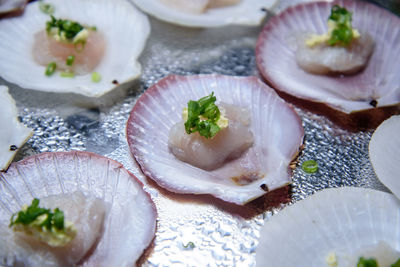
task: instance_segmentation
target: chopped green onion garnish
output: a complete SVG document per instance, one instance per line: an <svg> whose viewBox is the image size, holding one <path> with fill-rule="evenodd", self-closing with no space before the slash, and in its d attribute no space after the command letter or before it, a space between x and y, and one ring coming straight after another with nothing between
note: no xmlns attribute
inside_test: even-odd
<svg viewBox="0 0 400 267"><path fill-rule="evenodd" d="M99 83L101 79L101 75L97 72L93 72L91 76L92 82L98 83L98 81Z"/></svg>
<svg viewBox="0 0 400 267"><path fill-rule="evenodd" d="M353 37L353 31L351 22L352 20L352 13L346 10L346 8L336 5L332 7L330 16L328 20L334 21L336 25L335 29L331 32L331 36L327 43L330 45L348 45L352 41Z"/></svg>
<svg viewBox="0 0 400 267"><path fill-rule="evenodd" d="M67 57L66 61L66 65L71 66L73 65L75 58L75 56L73 55L71 55Z"/></svg>
<svg viewBox="0 0 400 267"><path fill-rule="evenodd" d="M308 173L313 173L317 172L318 168L318 163L314 160L308 160L304 162L303 161L302 167L301 165L302 170Z"/></svg>
<svg viewBox="0 0 400 267"><path fill-rule="evenodd" d="M51 20L46 22L46 30L49 35L54 27L55 28L58 29L58 35L65 38L66 39L72 41L75 36L82 30L85 28L82 25L77 22L69 20L57 19L53 16L51 16Z"/></svg>
<svg viewBox="0 0 400 267"><path fill-rule="evenodd" d="M50 209L39 208L39 199L36 198L32 200L31 205L24 209L12 215L9 227L11 227L16 224L28 225L36 220L40 216L46 214L46 218L41 223L41 225L51 231L53 224L57 229L62 230L64 229L64 213L57 208L54 210L54 214Z"/></svg>
<svg viewBox="0 0 400 267"><path fill-rule="evenodd" d="M51 62L51 64L50 62L46 68L45 75L50 76L55 72L57 66L55 62Z"/></svg>
<svg viewBox="0 0 400 267"><path fill-rule="evenodd" d="M365 257L360 257L358 263L357 262L357 267L375 267L379 266L377 265L377 261L376 260L372 258L368 259L363 258Z"/></svg>
<svg viewBox="0 0 400 267"><path fill-rule="evenodd" d="M189 242L185 245L182 246L186 249L193 249L195 247L194 243L190 241L191 242Z"/></svg>
<svg viewBox="0 0 400 267"><path fill-rule="evenodd" d="M45 3L41 1L39 1L39 9L44 13L49 15L53 14L55 10L54 6L48 3Z"/></svg>
<svg viewBox="0 0 400 267"><path fill-rule="evenodd" d="M76 42L74 45L74 47L75 51L79 53L83 51L85 47L86 42L81 40L81 41Z"/></svg>
<svg viewBox="0 0 400 267"><path fill-rule="evenodd" d="M97 31L97 27L95 26L91 26L89 29L93 31Z"/></svg>
<svg viewBox="0 0 400 267"><path fill-rule="evenodd" d="M60 76L66 78L72 78L76 75L72 72L61 72Z"/></svg>
<svg viewBox="0 0 400 267"><path fill-rule="evenodd" d="M209 138L213 137L220 131L220 127L216 124L220 117L220 112L219 108L215 104L216 98L213 92L209 96L205 96L197 101L190 100L188 103L188 117L185 123L185 127L186 133L190 134L197 131L200 135Z"/></svg>

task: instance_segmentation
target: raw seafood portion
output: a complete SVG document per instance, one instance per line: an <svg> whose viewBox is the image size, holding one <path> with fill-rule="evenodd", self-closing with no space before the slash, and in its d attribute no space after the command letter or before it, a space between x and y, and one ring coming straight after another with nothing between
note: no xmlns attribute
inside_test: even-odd
<svg viewBox="0 0 400 267"><path fill-rule="evenodd" d="M267 82L292 101L319 113L325 114L340 124L349 126L353 128L368 128L375 127L386 118L395 113L399 113L400 99L400 77L398 73L400 58L400 18L377 6L361 1L338 0L333 2L316 2L297 5L289 8L269 20L260 34L257 42L256 53L256 59L258 68ZM323 33L327 31L326 20L330 13L332 6L338 4L353 12L353 26L361 33L368 33L375 42L374 50L365 69L355 75L317 75L306 72L296 63L296 37L300 34L313 32L318 33Z"/></svg>
<svg viewBox="0 0 400 267"><path fill-rule="evenodd" d="M0 86L0 123L2 126L0 129L0 170L2 171L6 170L9 165L14 157L17 151L32 135L32 131L21 123L19 122L18 118L18 114L15 101L12 97L8 92L8 88L5 86Z"/></svg>
<svg viewBox="0 0 400 267"><path fill-rule="evenodd" d="M372 248L379 249L378 244L382 242L395 252L387 251L387 254L399 255L399 249L398 242L399 238L398 231L400 224L399 216L400 206L399 200L391 194L379 191L364 188L344 187L340 188L325 189L284 209L269 219L262 228L260 240L256 252L256 266L266 266L273 261L275 266L287 267L292 266L305 266L316 267L327 266L326 257L334 252L339 267L348 265L352 260L361 256ZM378 262L382 260L377 258Z"/></svg>
<svg viewBox="0 0 400 267"><path fill-rule="evenodd" d="M400 199L400 181L399 177L400 171L400 150L399 152L400 144L400 116L393 116L382 123L376 130L372 136L369 146L369 154L372 165L379 180L385 185Z"/></svg>
<svg viewBox="0 0 400 267"><path fill-rule="evenodd" d="M322 74L334 73L350 74L355 73L365 67L373 50L373 40L368 33L364 33L360 34L358 30L352 27L352 12L338 5L334 5L327 19L328 28L328 32L321 35L310 33L304 36L299 37L297 44L296 56L296 60L300 67L306 71L311 73Z"/></svg>
<svg viewBox="0 0 400 267"><path fill-rule="evenodd" d="M227 160L231 160L237 158L249 148L253 143L253 135L249 130L250 120L248 112L245 108L240 108L224 103L218 105L224 112L225 116L228 120L228 124L227 128L222 129L213 137L208 139L202 136L197 132L188 135L185 130L185 121L181 121L173 125L169 133L168 144L171 151L177 158L194 166L207 170L211 170L221 166Z"/></svg>
<svg viewBox="0 0 400 267"><path fill-rule="evenodd" d="M54 7L54 17L80 22L83 25L96 26L98 33L104 36L104 44L100 45L100 50L104 48L104 54L98 63L91 65L96 66L93 70L87 69L83 71L88 73L70 78L70 75L64 75L57 73L49 77L45 75L46 68L35 61L32 52L35 41L35 35L46 27L46 23L50 17L39 9L41 1L34 1L27 6L23 15L18 17L8 18L0 20L0 69L0 73L3 78L24 88L50 92L73 93L94 97L100 96L108 92L117 86L131 81L140 75L141 69L138 58L144 47L147 38L150 32L150 25L147 17L140 12L127 0L71 0L67 1L59 0L44 2L49 3ZM89 61L94 63L99 60L98 53L88 48L87 54L91 57ZM92 81L92 71L98 73L97 78ZM96 58L92 58L94 53ZM82 70L78 71L82 74Z"/></svg>
<svg viewBox="0 0 400 267"><path fill-rule="evenodd" d="M104 37L101 32L88 29L88 37L78 47L77 44L59 41L56 40L48 35L45 30L37 32L34 36L34 44L32 48L32 53L34 58L37 63L45 67L52 62L56 63L57 69L62 71L66 71L72 74L83 75L93 72L103 58L106 45ZM67 63L69 57L72 59Z"/></svg>
<svg viewBox="0 0 400 267"><path fill-rule="evenodd" d="M205 12L208 8L212 8L221 7L237 4L240 0L189 0L159 0L167 6L171 7L184 12L195 13L199 14Z"/></svg>
<svg viewBox="0 0 400 267"><path fill-rule="evenodd" d="M266 10L274 5L277 0L195 0L139 0L130 0L138 7L145 12L159 19L167 22L184 26L197 27L217 27L229 25L259 25L266 14ZM166 1L170 7L166 6Z"/></svg>
<svg viewBox="0 0 400 267"><path fill-rule="evenodd" d="M348 46L331 46L327 44L320 44L310 48L305 43L304 38L300 38L296 52L296 60L300 67L311 73L320 74L338 73L351 74L358 72L365 67L372 53L374 45L373 39L366 33L363 33L359 39L355 40Z"/></svg>
<svg viewBox="0 0 400 267"><path fill-rule="evenodd" d="M45 265L52 266L69 266L76 265L89 251L92 247L95 248L96 240L101 236L106 208L105 204L102 200L91 197L85 197L82 192L69 193L71 194L49 196L40 200L41 207L54 209L59 207L64 213L65 220L73 223L77 231L75 238L65 246L59 247L52 247L45 243L37 240L27 234L19 232L13 232L10 228L6 227L9 223L9 220L1 220L2 227L0 237L0 259L12 259L12 264L20 266L41 266Z"/></svg>
<svg viewBox="0 0 400 267"><path fill-rule="evenodd" d="M91 153L89 152L68 152L43 153L12 164L6 173L2 173L0 177L0 220L4 221L9 219L23 204L30 203L33 198L43 199L50 196L57 198L62 195L80 192L88 199L99 199L104 202L107 208L106 215L100 236L97 242L95 249L90 251L81 262L83 266L132 266L142 254L154 237L156 225L156 212L155 207L148 194L144 191L140 182L120 164L107 158ZM6 262L12 265L16 259L8 253L7 257L0 257L0 263ZM91 239L97 238L96 228L100 225L83 225L85 233L93 226L93 235ZM86 214L97 223L101 217L101 211L93 218L90 208ZM83 245L90 247L90 239L85 239ZM78 259L83 252L74 248ZM32 254L35 259L38 254ZM24 247L27 253L29 248ZM97 208L96 202L93 207Z"/></svg>
<svg viewBox="0 0 400 267"><path fill-rule="evenodd" d="M161 80L150 88L138 99L127 123L127 136L130 149L145 174L162 186L173 192L199 194L211 194L226 201L241 204L246 203L264 194L268 191L279 188L290 183L291 177L289 165L298 152L302 141L304 132L299 118L295 111L281 99L277 95L273 90L254 77L238 77L215 75L181 76L172 75ZM182 107L186 106L189 100L200 98L214 91L215 96L222 102L244 108L249 111L251 123L250 130L253 134L254 144L238 158L225 163L222 167L209 171L194 167L176 158L170 151L168 145L169 132L173 125L181 120Z"/></svg>

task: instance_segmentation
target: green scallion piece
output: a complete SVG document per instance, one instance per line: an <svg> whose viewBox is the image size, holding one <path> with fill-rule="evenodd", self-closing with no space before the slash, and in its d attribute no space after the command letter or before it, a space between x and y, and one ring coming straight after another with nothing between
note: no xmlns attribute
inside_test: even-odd
<svg viewBox="0 0 400 267"><path fill-rule="evenodd" d="M48 64L45 71L45 75L48 76L52 76L50 75L54 74L55 71L57 66L55 62L52 62Z"/></svg>
<svg viewBox="0 0 400 267"><path fill-rule="evenodd" d="M64 78L72 78L76 75L72 72L61 72L60 76Z"/></svg>
<svg viewBox="0 0 400 267"><path fill-rule="evenodd" d="M193 249L195 246L193 242L189 241L186 245L184 245L182 246L186 249Z"/></svg>
<svg viewBox="0 0 400 267"><path fill-rule="evenodd" d="M91 76L92 82L96 83L100 82L101 78L101 75L97 72L93 72Z"/></svg>
<svg viewBox="0 0 400 267"><path fill-rule="evenodd" d="M49 15L53 14L55 10L54 6L48 3L45 3L41 1L39 3L39 9L44 13L48 15Z"/></svg>
<svg viewBox="0 0 400 267"><path fill-rule="evenodd" d="M66 65L71 66L73 65L75 58L75 56L73 55L71 55L67 57L66 61Z"/></svg>
<svg viewBox="0 0 400 267"><path fill-rule="evenodd" d="M318 163L314 160L308 160L304 162L303 161L302 167L301 165L302 170L306 172L307 173L314 173L318 171Z"/></svg>

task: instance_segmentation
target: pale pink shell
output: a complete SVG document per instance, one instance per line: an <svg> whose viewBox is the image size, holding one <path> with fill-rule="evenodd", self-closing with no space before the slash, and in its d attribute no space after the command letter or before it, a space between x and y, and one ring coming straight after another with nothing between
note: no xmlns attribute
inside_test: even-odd
<svg viewBox="0 0 400 267"><path fill-rule="evenodd" d="M388 11L371 4L361 1L338 0L333 2L317 2L302 4L291 7L269 20L260 34L257 42L256 57L258 67L262 75L271 86L291 97L294 102L303 101L315 111L330 112L323 109L325 105L330 109L331 117L348 116L352 123L356 125L375 127L392 113L399 112L400 106L400 18ZM335 4L345 7L353 13L353 27L361 32L368 32L373 38L375 42L375 48L367 66L363 71L354 75L342 76L333 76L310 74L301 69L297 64L295 58L296 45L294 41L296 34L307 33L324 33L327 29L327 21L331 8ZM357 117L354 113L365 111L364 115ZM384 110L385 114L377 114ZM374 99L377 108L373 107L374 103Z"/></svg>
<svg viewBox="0 0 400 267"><path fill-rule="evenodd" d="M298 152L303 139L304 132L300 119L294 110L288 105L270 88L255 77L239 77L216 75L179 76L172 75L161 80L150 88L139 98L132 111L127 124L127 137L131 152L141 167L144 173L163 187L176 193L209 194L226 201L238 204L244 204L266 193L265 189L272 190L291 183L291 173L289 169L289 164ZM188 164L179 160L168 150L168 136L170 127L181 120L182 109L187 106L188 100L196 100L211 93L213 91L218 101L247 108L251 116L251 123L250 128L254 136L254 145L240 157L213 171L206 171ZM246 185L239 185L230 178L249 172L257 172L265 176Z"/></svg>
<svg viewBox="0 0 400 267"><path fill-rule="evenodd" d="M19 210L23 204L29 204L34 197L39 198L78 191L91 196L101 199L110 205L104 224L104 232L96 248L90 256L82 265L87 266L133 266L153 239L155 234L157 212L149 194L144 191L142 183L119 163L110 159L92 153L75 151L69 152L44 153L27 158L11 165L7 172L0 174L0 218L8 221L12 214Z"/></svg>

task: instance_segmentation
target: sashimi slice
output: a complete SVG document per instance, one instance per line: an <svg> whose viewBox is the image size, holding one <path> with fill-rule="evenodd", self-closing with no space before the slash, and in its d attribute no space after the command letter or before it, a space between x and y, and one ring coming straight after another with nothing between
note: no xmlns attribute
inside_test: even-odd
<svg viewBox="0 0 400 267"><path fill-rule="evenodd" d="M30 202L35 197L40 199L48 196L61 195L76 192L82 192L85 196L102 199L108 207L106 214L102 233L94 250L79 263L83 266L133 266L153 239L155 233L157 212L149 195L143 189L142 183L138 180L119 163L93 153L72 151L68 152L45 153L32 156L11 165L7 172L0 175L0 217L2 221L10 219L12 214L19 210L22 205ZM1 257L0 261L11 260Z"/></svg>
<svg viewBox="0 0 400 267"><path fill-rule="evenodd" d="M291 7L269 20L260 34L257 42L256 53L257 66L265 80L283 96L293 102L306 107L316 112L325 114L340 124L352 128L370 128L375 127L390 115L400 112L400 77L399 73L400 65L400 18L375 5L360 1L338 0L333 2L317 2L301 4ZM361 34L366 32L372 37L375 44L374 50L365 69L355 75L321 75L308 73L298 66L295 56L296 50L296 38L299 34L310 33L322 34L327 31L326 23L332 6L337 4L343 6L352 13L353 25Z"/></svg>
<svg viewBox="0 0 400 267"><path fill-rule="evenodd" d="M134 157L140 165L144 173L163 187L174 192L192 194L210 194L226 201L238 204L244 204L270 191L291 183L291 174L289 165L298 152L303 140L304 131L300 119L294 110L288 105L269 87L255 77L237 77L217 75L182 76L172 75L161 80L151 87L139 98L132 111L127 124L127 136L130 149ZM219 101L245 108L249 111L251 118L250 129L254 137L254 144L238 158L225 163L222 167L211 171L207 171L193 166L178 159L169 151L168 142L169 131L173 125L181 120L182 109L187 106L189 100L198 99L213 92Z"/></svg>

